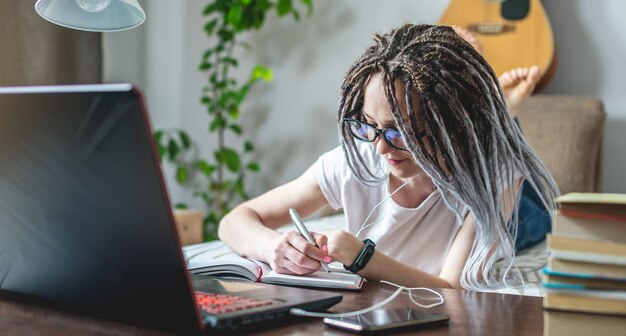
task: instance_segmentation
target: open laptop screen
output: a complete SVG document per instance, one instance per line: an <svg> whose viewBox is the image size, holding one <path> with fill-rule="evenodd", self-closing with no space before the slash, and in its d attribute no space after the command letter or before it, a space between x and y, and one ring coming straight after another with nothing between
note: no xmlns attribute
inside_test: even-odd
<svg viewBox="0 0 626 336"><path fill-rule="evenodd" d="M151 136L151 131L140 97L130 85L96 85L90 86L11 88L0 89L0 294L21 293L87 313L141 325L180 332L198 330L198 321L167 198Z"/></svg>

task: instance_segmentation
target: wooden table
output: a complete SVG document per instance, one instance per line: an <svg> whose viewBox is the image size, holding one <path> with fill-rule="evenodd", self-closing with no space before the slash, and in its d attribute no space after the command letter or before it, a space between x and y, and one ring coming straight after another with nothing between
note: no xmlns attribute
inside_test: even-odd
<svg viewBox="0 0 626 336"><path fill-rule="evenodd" d="M542 299L535 297L445 289L439 289L445 300L443 305L431 309L440 312L446 312L450 318L448 325L408 332L402 334L440 335L543 335ZM33 305L2 299L0 303L0 335L143 335L164 334L160 332L68 313ZM274 320L270 325L243 332L239 331L234 334L287 335L352 335L325 326L320 318L293 317L288 319ZM381 301L394 292L396 287L377 283L366 283L362 292L343 292L344 300L332 308L332 312L344 312L360 309ZM401 294L384 308L397 308L413 305L406 294ZM434 295L419 291L416 295Z"/></svg>

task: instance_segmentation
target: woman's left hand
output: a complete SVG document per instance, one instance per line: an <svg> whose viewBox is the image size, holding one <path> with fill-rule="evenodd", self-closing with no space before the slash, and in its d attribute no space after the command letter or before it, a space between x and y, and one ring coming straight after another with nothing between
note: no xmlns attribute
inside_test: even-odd
<svg viewBox="0 0 626 336"><path fill-rule="evenodd" d="M335 231L326 231L322 233L327 237L328 253L334 261L338 261L346 265L351 265L364 245L363 242L353 235L345 231L337 230Z"/></svg>

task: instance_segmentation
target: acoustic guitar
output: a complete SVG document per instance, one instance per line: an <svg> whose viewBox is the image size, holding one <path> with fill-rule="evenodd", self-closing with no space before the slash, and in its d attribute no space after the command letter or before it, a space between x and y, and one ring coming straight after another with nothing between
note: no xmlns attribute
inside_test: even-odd
<svg viewBox="0 0 626 336"><path fill-rule="evenodd" d="M498 76L505 72L514 68L536 65L541 69L542 76L534 91L539 91L550 81L556 70L556 52L552 30L544 9L540 0L451 0L450 4L438 24L459 26L473 33L482 45L483 54Z"/></svg>

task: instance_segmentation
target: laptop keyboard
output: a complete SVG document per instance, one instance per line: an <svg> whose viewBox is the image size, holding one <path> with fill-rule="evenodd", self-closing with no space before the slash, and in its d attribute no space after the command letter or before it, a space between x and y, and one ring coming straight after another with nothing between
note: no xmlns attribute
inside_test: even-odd
<svg viewBox="0 0 626 336"><path fill-rule="evenodd" d="M273 305L271 304L275 303L271 300L260 300L239 296L224 294L217 294L195 291L195 300L199 307L205 312L211 314L217 314L226 313Z"/></svg>

